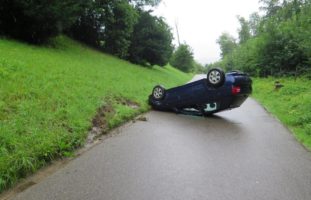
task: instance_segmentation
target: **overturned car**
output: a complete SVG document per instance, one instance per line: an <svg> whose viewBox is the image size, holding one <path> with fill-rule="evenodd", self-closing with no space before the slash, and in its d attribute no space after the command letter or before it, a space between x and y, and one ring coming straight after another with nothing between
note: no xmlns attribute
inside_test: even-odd
<svg viewBox="0 0 311 200"><path fill-rule="evenodd" d="M214 68L209 70L206 78L177 87L166 89L160 85L154 86L152 93L149 97L149 103L155 110L172 111L179 113L186 112L196 112L205 116L221 111L239 107L248 97L252 92L252 81L248 75L239 71L233 71L226 73L220 68Z"/></svg>

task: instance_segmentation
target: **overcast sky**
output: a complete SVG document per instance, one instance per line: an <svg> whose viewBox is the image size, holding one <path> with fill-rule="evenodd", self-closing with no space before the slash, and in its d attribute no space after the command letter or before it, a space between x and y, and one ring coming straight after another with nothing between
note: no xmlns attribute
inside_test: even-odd
<svg viewBox="0 0 311 200"><path fill-rule="evenodd" d="M154 14L158 16L163 16L167 22L173 29L175 39L174 44L177 44L177 39L175 25L175 20L178 24L179 33L181 42L185 42L191 46L193 50L195 58L198 61L202 64L210 63L216 61L220 58L220 50L216 40L223 32L227 32L237 38L237 29L240 27L236 16L239 15L247 18L250 14L259 10L259 5L258 0L162 0L162 3L155 9Z"/></svg>

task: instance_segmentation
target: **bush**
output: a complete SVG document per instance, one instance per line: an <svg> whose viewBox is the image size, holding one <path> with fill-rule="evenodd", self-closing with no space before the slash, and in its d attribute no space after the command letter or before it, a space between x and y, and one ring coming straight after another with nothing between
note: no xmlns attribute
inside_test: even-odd
<svg viewBox="0 0 311 200"><path fill-rule="evenodd" d="M75 20L81 10L83 0L56 0L52 1L48 0L36 0L32 1L22 0L2 0L0 3L0 30L2 30L2 34L15 38L23 40L34 43L40 43L44 42L49 38L58 34L65 28L71 25Z"/></svg>
<svg viewBox="0 0 311 200"><path fill-rule="evenodd" d="M103 39L103 30L100 28L103 26L104 18L104 10L101 3L98 1L92 1L94 2L90 2L88 6L86 6L81 14L68 30L66 30L66 34L73 38L77 40L93 47L99 48L101 46L101 42Z"/></svg>
<svg viewBox="0 0 311 200"><path fill-rule="evenodd" d="M170 61L170 64L176 68L180 69L181 71L188 72L192 71L194 68L194 60L192 51L189 45L185 44L181 44L176 50L173 55Z"/></svg>
<svg viewBox="0 0 311 200"><path fill-rule="evenodd" d="M163 19L153 16L151 16L149 12L141 11L139 19L137 24L135 25L133 34L132 35L130 50L129 60L134 63L145 65L156 65L163 66L167 64L172 54L173 48L171 44L173 38L170 27L167 25Z"/></svg>
<svg viewBox="0 0 311 200"><path fill-rule="evenodd" d="M111 4L109 10L105 14L105 20L104 27L105 25L104 38L105 44L104 46L106 51L121 58L127 58L129 53L129 48L131 41L131 36L133 32L134 26L137 21L137 12L132 5L129 4L128 1L122 0L124 1L117 1Z"/></svg>
<svg viewBox="0 0 311 200"><path fill-rule="evenodd" d="M286 1L282 4L277 1L263 1L264 4L270 3L274 3L276 7L272 4L265 8L268 12L261 18L256 18L256 23L248 22L244 20L240 21L242 28L246 23L253 24L257 24L254 28L252 37L248 37L248 35L249 29L245 27L245 34L247 37L243 37L243 42L233 48L228 48L228 37L221 36L219 40L223 58L221 64L228 69L240 69L255 75L263 76L265 77L270 75L277 76L295 76L305 74L306 77L311 77L311 39L310 35L311 25L310 21L311 13L311 5L310 1Z"/></svg>

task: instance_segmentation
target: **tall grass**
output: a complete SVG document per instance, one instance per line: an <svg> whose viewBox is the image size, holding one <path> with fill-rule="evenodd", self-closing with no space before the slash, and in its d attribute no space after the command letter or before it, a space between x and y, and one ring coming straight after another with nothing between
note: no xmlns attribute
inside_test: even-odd
<svg viewBox="0 0 311 200"><path fill-rule="evenodd" d="M148 109L147 98L154 85L160 83L170 87L181 84L189 80L190 76L168 66L163 68L157 67L147 69L99 52L86 47L65 37L57 37L52 47L41 47L24 44L15 41L0 39L0 191L15 183L20 178L32 173L53 159L62 156L83 144L92 120L96 113L97 108L106 103L107 99L126 98L140 105L139 109L135 109L116 103L111 105L115 108L115 114L108 123L112 127Z"/></svg>
<svg viewBox="0 0 311 200"><path fill-rule="evenodd" d="M298 141L299 141L309 149L311 150L311 80L300 78L302 79L287 78L277 79L269 78L267 79L254 79L254 91L253 96L257 99L272 113L276 116L293 131L294 134ZM279 81L285 86L278 91L274 90L274 83L277 80Z"/></svg>

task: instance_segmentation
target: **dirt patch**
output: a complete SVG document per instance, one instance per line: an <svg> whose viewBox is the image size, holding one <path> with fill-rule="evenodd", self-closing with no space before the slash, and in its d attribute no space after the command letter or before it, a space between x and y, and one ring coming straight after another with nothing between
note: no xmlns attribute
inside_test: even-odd
<svg viewBox="0 0 311 200"><path fill-rule="evenodd" d="M92 120L92 127L88 134L87 140L87 144L93 143L99 136L105 133L109 130L107 119L115 114L115 112L111 103L110 102L105 105L101 106L97 111L97 113L93 119Z"/></svg>
<svg viewBox="0 0 311 200"><path fill-rule="evenodd" d="M107 122L106 117L109 115L113 115L115 112L110 102L108 105L104 105L97 110L97 113L95 117L93 118L92 123L93 127L104 128L108 127L107 126Z"/></svg>
<svg viewBox="0 0 311 200"><path fill-rule="evenodd" d="M133 109L137 109L141 106L139 104L135 102L125 98L121 97L117 97L116 99L117 103L127 106Z"/></svg>
<svg viewBox="0 0 311 200"><path fill-rule="evenodd" d="M94 118L92 120L92 127L89 132L88 135L87 139L87 143L86 145L92 144L98 137L108 132L109 128L108 120L112 118L116 113L113 107L113 105L118 104L122 105L127 106L133 109L139 109L140 105L137 103L123 97L117 96L119 97L112 97L108 99L105 100L106 103L98 109L96 114Z"/></svg>

